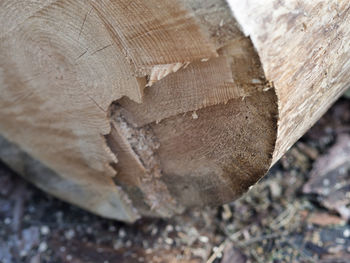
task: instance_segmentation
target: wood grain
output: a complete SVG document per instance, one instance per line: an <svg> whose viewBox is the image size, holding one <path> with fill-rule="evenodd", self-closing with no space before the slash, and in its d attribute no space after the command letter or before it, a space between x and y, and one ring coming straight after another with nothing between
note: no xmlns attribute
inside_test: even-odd
<svg viewBox="0 0 350 263"><path fill-rule="evenodd" d="M223 0L137 0L133 1L121 0L0 0L0 131L4 147L0 151L0 158L14 169L43 189L59 197L103 216L131 222L142 216L169 217L190 207L221 204L237 198L262 177L268 170L288 149L325 111L342 93L350 83L349 63L350 39L350 4L345 1L287 1L229 0L228 4ZM46 169L19 169L18 165L30 159ZM7 151L16 149L9 159Z"/></svg>

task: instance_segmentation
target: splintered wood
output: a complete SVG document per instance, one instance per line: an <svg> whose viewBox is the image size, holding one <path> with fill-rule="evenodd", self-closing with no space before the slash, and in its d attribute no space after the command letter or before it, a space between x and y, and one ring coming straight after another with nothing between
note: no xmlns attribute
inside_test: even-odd
<svg viewBox="0 0 350 263"><path fill-rule="evenodd" d="M169 217L190 207L222 204L237 198L262 177L268 170L306 130L310 128L350 84L350 1L290 1L228 0L140 0L54 0L0 0L0 158L13 169L44 190L102 216L132 222L142 216Z"/></svg>

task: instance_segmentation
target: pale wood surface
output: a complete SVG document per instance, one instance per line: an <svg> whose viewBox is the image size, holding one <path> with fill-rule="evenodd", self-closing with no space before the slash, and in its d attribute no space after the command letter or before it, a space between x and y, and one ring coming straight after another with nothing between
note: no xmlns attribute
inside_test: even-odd
<svg viewBox="0 0 350 263"><path fill-rule="evenodd" d="M35 0L0 0L0 131L4 147L0 151L0 158L16 170L43 189L59 197L104 216L132 222L142 215L167 217L193 206L216 205L236 199L256 182L321 115L349 84L350 4L345 1L286 1L230 0L228 5L222 0L152 0L148 1L104 0ZM23 153L49 171L40 173L17 168L23 162ZM12 147L16 149L9 159L7 152ZM59 181L61 187L51 187Z"/></svg>
<svg viewBox="0 0 350 263"><path fill-rule="evenodd" d="M290 148L290 146L314 124L329 107L346 89L349 85L350 79L350 53L350 1L325 1L321 0L311 1L290 1L228 0L235 16L240 24L245 35L250 37L259 54L266 78L274 83L279 105L278 135L274 152L273 164Z"/></svg>

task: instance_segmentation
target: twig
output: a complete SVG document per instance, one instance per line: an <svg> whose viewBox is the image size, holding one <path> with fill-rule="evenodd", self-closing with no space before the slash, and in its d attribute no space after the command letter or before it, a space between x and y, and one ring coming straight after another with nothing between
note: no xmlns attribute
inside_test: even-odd
<svg viewBox="0 0 350 263"><path fill-rule="evenodd" d="M226 245L227 241L226 239L225 241L220 244L220 245L209 258L206 263L213 263L215 259L217 259L219 255L220 254L222 253Z"/></svg>

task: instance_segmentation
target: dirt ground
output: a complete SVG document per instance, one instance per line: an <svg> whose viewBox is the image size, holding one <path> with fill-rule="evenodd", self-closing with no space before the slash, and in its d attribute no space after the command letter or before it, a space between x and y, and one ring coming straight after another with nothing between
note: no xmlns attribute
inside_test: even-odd
<svg viewBox="0 0 350 263"><path fill-rule="evenodd" d="M327 113L271 170L267 176L249 190L241 199L221 207L189 211L185 214L168 220L156 219L143 219L131 225L109 220L103 219L47 195L26 182L0 163L0 262L5 263L27 262L32 263L50 262L95 263L149 262L218 263L279 262L350 262L350 100L343 97Z"/></svg>

